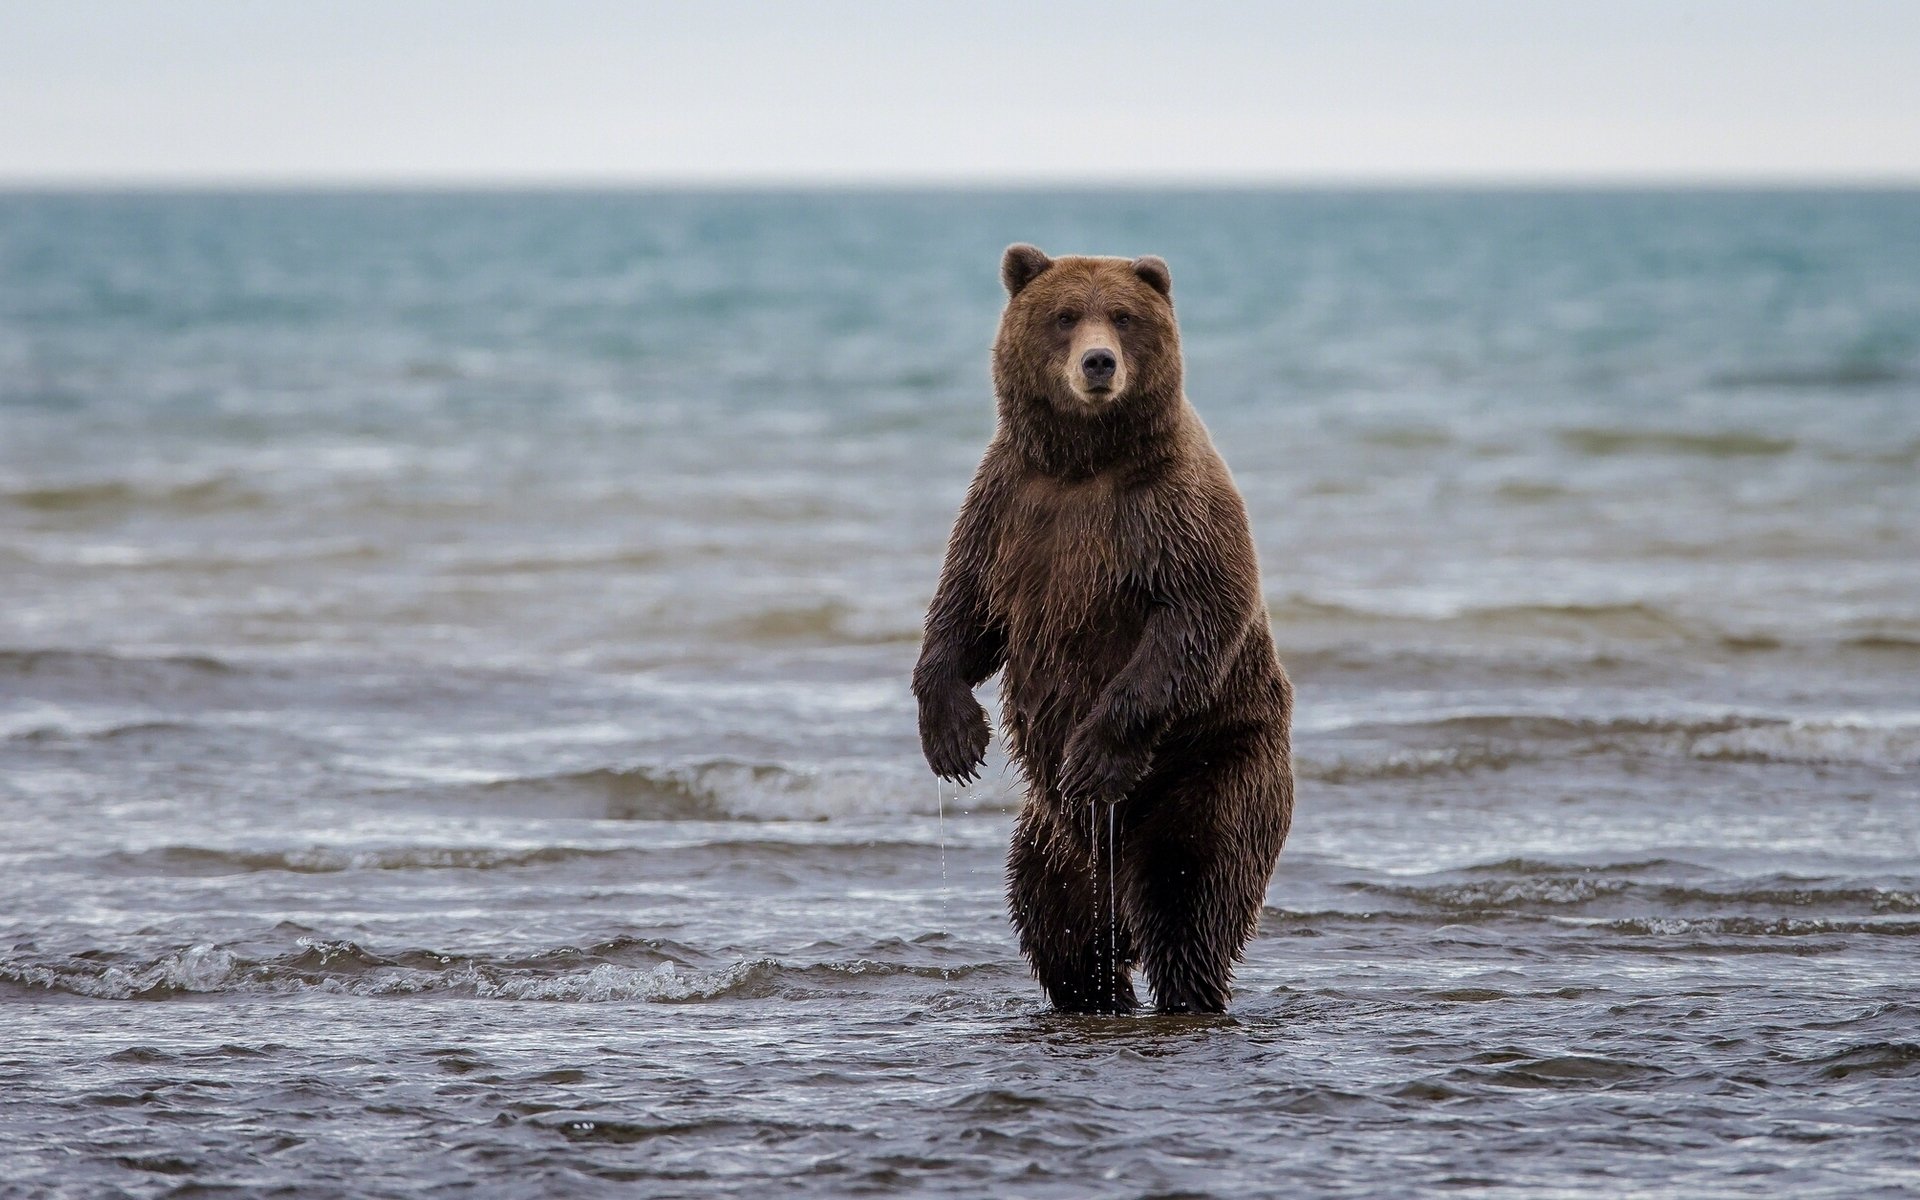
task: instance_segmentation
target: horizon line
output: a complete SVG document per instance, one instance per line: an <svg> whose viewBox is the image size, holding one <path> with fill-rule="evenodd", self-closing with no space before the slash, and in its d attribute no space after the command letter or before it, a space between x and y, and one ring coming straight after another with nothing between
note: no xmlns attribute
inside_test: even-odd
<svg viewBox="0 0 1920 1200"><path fill-rule="evenodd" d="M1068 192L1238 191L1255 192L1341 192L1770 191L1920 191L1920 173L1693 175L1648 172L1644 174L1448 174L1444 175L1148 176L1093 181L1065 176L585 176L449 175L445 176L319 175L253 176L70 175L0 176L0 194L66 193L322 193L333 192L484 193L602 192L651 193L742 192Z"/></svg>

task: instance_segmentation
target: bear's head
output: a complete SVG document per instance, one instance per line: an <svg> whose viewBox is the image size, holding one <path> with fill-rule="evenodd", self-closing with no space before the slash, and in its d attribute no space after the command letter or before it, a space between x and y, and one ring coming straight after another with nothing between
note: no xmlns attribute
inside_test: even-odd
<svg viewBox="0 0 1920 1200"><path fill-rule="evenodd" d="M1123 418L1127 410L1159 406L1178 399L1181 386L1181 356L1168 267L1161 258L1050 257L1034 246L1019 243L1005 250L1001 276L1009 296L994 348L994 377L1003 402L1044 403L1061 417L1105 423Z"/></svg>

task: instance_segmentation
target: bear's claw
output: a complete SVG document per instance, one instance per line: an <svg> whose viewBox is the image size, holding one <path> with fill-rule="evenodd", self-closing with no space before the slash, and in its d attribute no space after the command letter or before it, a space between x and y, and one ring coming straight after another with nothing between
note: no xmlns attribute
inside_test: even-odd
<svg viewBox="0 0 1920 1200"><path fill-rule="evenodd" d="M920 716L920 728L923 752L930 767L937 777L960 784L968 784L977 779L984 760L991 733L986 710L969 696L972 711L939 711L923 704Z"/></svg>
<svg viewBox="0 0 1920 1200"><path fill-rule="evenodd" d="M1070 805L1096 800L1111 804L1123 800L1146 773L1150 759L1150 751L1119 744L1084 730L1070 741L1063 760L1059 781L1060 794Z"/></svg>

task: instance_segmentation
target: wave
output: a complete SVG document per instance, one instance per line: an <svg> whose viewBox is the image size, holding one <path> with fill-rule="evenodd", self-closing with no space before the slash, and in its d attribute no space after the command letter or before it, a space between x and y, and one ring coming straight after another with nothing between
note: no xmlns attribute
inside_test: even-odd
<svg viewBox="0 0 1920 1200"><path fill-rule="evenodd" d="M1265 923L1297 933L1346 924L1401 925L1424 930L1459 924L1518 923L1542 927L1560 925L1658 937L1706 934L1745 937L1804 936L1814 934L1920 935L1920 877L1910 875L1808 877L1785 874L1733 875L1680 859L1654 858L1634 861L1589 863L1510 859L1412 878L1334 878L1321 880L1315 890L1350 896L1354 902L1310 910L1269 906L1262 912Z"/></svg>
<svg viewBox="0 0 1920 1200"><path fill-rule="evenodd" d="M1658 669L1671 663L1676 643L1687 653L1712 658L1721 656L1831 659L1839 654L1881 661L1920 654L1920 633L1895 622L1873 621L1861 628L1818 631L1725 628L1652 605L1642 603L1479 606L1423 614L1288 596L1268 604L1288 669L1297 675L1380 673L1397 680L1425 672L1459 677L1462 671L1496 672L1502 681L1521 676L1583 680L1602 670Z"/></svg>
<svg viewBox="0 0 1920 1200"><path fill-rule="evenodd" d="M104 700L118 708L133 702L145 703L164 713L177 713L208 697L219 697L236 704L260 685L271 686L278 671L242 666L204 654L138 654L99 649L0 647L0 694L12 693L91 704ZM46 738L112 736L118 728L133 734L135 725L181 726L170 716L117 721L102 729L85 724L70 729L67 722L14 731Z"/></svg>
<svg viewBox="0 0 1920 1200"><path fill-rule="evenodd" d="M441 804L467 810L537 811L539 815L612 820L824 820L866 815L934 812L938 805L934 783L908 761L881 767L841 766L813 769L729 760L714 760L685 764L595 768L558 774L515 777L476 783L392 790L378 794L385 802ZM945 801L949 808L992 812L1017 806L1020 798L987 782Z"/></svg>
<svg viewBox="0 0 1920 1200"><path fill-rule="evenodd" d="M34 744L47 743L72 743L111 744L119 741L161 737L195 732L199 728L191 723L165 720L138 720L124 723L110 723L88 727L69 725L36 725L7 732L0 736L0 741Z"/></svg>
<svg viewBox="0 0 1920 1200"><path fill-rule="evenodd" d="M563 573L575 571L653 569L672 558L670 551L654 548L628 547L618 548L542 552L536 549L492 555L478 554L463 556L446 564L441 570L450 575L483 575Z"/></svg>
<svg viewBox="0 0 1920 1200"><path fill-rule="evenodd" d="M1597 457L1631 454L1665 454L1724 458L1733 457L1778 456L1792 452L1799 444L1795 438L1773 436L1747 431L1726 431L1715 433L1630 429L1583 428L1562 431L1559 436L1560 443L1576 453Z"/></svg>
<svg viewBox="0 0 1920 1200"><path fill-rule="evenodd" d="M1444 912L1451 920L1458 911L1498 914L1523 912L1551 913L1579 907L1619 905L1677 913L1693 908L1725 908L1808 909L1877 917L1920 913L1920 894L1911 888L1858 886L1784 886L1766 881L1735 881L1722 888L1686 886L1622 878L1601 873L1581 872L1485 879L1426 885L1410 884L1352 883L1348 889L1362 894L1393 899Z"/></svg>
<svg viewBox="0 0 1920 1200"><path fill-rule="evenodd" d="M258 873L327 874L387 872L523 870L588 863L639 864L664 858L699 869L710 865L711 855L735 862L796 861L826 870L842 870L847 859L871 871L878 864L928 854L931 845L920 841L859 839L856 843L727 838L669 847L639 846L549 846L510 848L475 846L418 846L375 848L310 847L260 850L224 849L185 845L112 852L85 860L90 866L121 874L208 878Z"/></svg>
<svg viewBox="0 0 1920 1200"><path fill-rule="evenodd" d="M1483 713L1441 717L1428 720L1357 727L1358 731L1386 735L1396 742L1443 743L1394 750L1372 757L1317 758L1309 748L1295 759L1300 777L1332 785L1497 771L1550 757L1607 755L1791 765L1851 766L1900 772L1920 765L1920 722L1839 718L1826 720L1734 715L1712 718L1617 717L1589 718L1527 713Z"/></svg>
<svg viewBox="0 0 1920 1200"><path fill-rule="evenodd" d="M43 513L101 514L137 508L148 513L157 508L193 513L224 509L256 507L266 502L265 494L223 476L209 479L168 482L140 482L125 480L102 480L61 484L42 484L0 489L0 503Z"/></svg>
<svg viewBox="0 0 1920 1200"><path fill-rule="evenodd" d="M124 655L101 651L61 649L0 649L0 678L53 677L65 678L78 676L96 679L132 675L149 677L156 673L179 675L228 676L240 673L239 668L213 657L201 655Z"/></svg>
<svg viewBox="0 0 1920 1200"><path fill-rule="evenodd" d="M949 813L1006 811L1018 808L1022 795L1004 772L955 793L928 777L913 755L802 765L729 759L595 766L569 771L370 786L358 795L377 804L439 811L519 813L562 818L637 821L814 821L877 815L932 815L943 808ZM239 670L210 659L123 659L113 656L44 651L0 653L0 682L10 673L85 682L88 694L106 690L121 698L147 694L177 702L194 675L212 679L239 676ZM297 745L298 734L265 726L142 718L86 723L69 720L50 725L40 714L30 713L0 729L0 745L105 747L126 742L137 748L162 740L226 739L237 730L250 739L269 737ZM260 868L322 871L379 865L379 851L353 851L357 858L317 852L309 858L286 859L275 849ZM417 853L445 858L445 865L467 865L459 851L429 847ZM411 862L408 851L395 851L400 866L433 864Z"/></svg>
<svg viewBox="0 0 1920 1200"><path fill-rule="evenodd" d="M1572 489L1561 484L1549 481L1529 480L1510 480L1502 483L1494 489L1495 496L1501 499L1522 504L1544 503L1568 498L1576 494Z"/></svg>
<svg viewBox="0 0 1920 1200"><path fill-rule="evenodd" d="M897 977L944 983L979 973L1010 973L1011 967L997 963L914 964L863 958L813 963L789 963L766 956L707 966L691 965L686 947L629 939L584 950L564 949L530 957L501 959L417 950L391 956L373 953L354 943L302 937L290 953L257 960L215 943L196 943L144 960L108 961L82 956L53 960L0 957L0 985L27 992L113 1000L155 1000L218 995L278 995L316 992L362 996L460 995L500 1001L695 1003L780 996L796 1000L834 997ZM606 960L617 950L626 961Z"/></svg>
<svg viewBox="0 0 1920 1200"><path fill-rule="evenodd" d="M1920 1075L1920 1043L1881 1041L1854 1046L1826 1055L1799 1061L1819 1077L1830 1079L1842 1079L1857 1075L1880 1077L1909 1077Z"/></svg>
<svg viewBox="0 0 1920 1200"><path fill-rule="evenodd" d="M556 1134L571 1142L626 1146L662 1138L683 1138L699 1135L733 1138L743 1143L818 1137L825 1129L845 1132L850 1126L778 1121L765 1119L739 1120L720 1118L681 1120L640 1120L611 1118L599 1109L563 1109L534 1113L525 1119L533 1126Z"/></svg>
<svg viewBox="0 0 1920 1200"><path fill-rule="evenodd" d="M1456 1082L1507 1088L1581 1091L1602 1090L1670 1076L1672 1072L1656 1065L1590 1055L1566 1055L1542 1057L1525 1057L1515 1062L1507 1051L1495 1051L1475 1058L1490 1065L1483 1067L1461 1067L1449 1073L1448 1079Z"/></svg>
<svg viewBox="0 0 1920 1200"><path fill-rule="evenodd" d="M94 861L110 870L134 874L208 877L259 872L317 874L371 871L483 870L524 868L627 856L638 852L626 848L548 847L509 849L465 846L346 849L317 846L301 849L246 851L179 845L109 853Z"/></svg>
<svg viewBox="0 0 1920 1200"><path fill-rule="evenodd" d="M1655 605L1639 602L1619 603L1582 603L1497 605L1469 607L1453 619L1474 626L1500 626L1504 631L1554 632L1572 628L1582 632L1631 639L1679 637L1718 641L1726 636Z"/></svg>
<svg viewBox="0 0 1920 1200"><path fill-rule="evenodd" d="M1706 867L1683 860L1661 857L1620 861L1589 861L1510 857L1471 865L1459 869L1459 873L1472 875L1521 874L1637 875L1652 872L1689 875L1707 871Z"/></svg>
<svg viewBox="0 0 1920 1200"><path fill-rule="evenodd" d="M1830 765L1861 765L1897 769L1920 766L1920 723L1893 723L1844 720L1798 720L1748 725L1704 736L1691 743L1690 752L1694 757L1709 760Z"/></svg>
<svg viewBox="0 0 1920 1200"><path fill-rule="evenodd" d="M1470 737L1528 742L1547 742L1592 739L1705 734L1735 729L1749 723L1775 723L1775 719L1731 717L1702 718L1613 716L1607 717L1585 717L1523 712L1490 712L1452 715L1394 725L1396 732L1433 734L1449 738Z"/></svg>
<svg viewBox="0 0 1920 1200"><path fill-rule="evenodd" d="M1397 748L1375 755L1348 755L1327 759L1314 753L1311 741L1296 750L1295 761L1297 777L1319 783L1342 785L1415 780L1504 770L1545 759L1604 754L1652 754L1685 749L1689 737L1739 727L1738 720L1692 721L1646 718L1577 718L1525 713L1487 713L1358 727L1359 731L1384 736L1395 742L1445 743L1414 748Z"/></svg>
<svg viewBox="0 0 1920 1200"><path fill-rule="evenodd" d="M574 815L621 820L724 820L730 816L722 792L757 782L777 786L785 772L776 767L717 763L673 769L644 767L594 769L543 776L518 777L437 789L436 797L471 801L478 808L533 808L554 816Z"/></svg>
<svg viewBox="0 0 1920 1200"><path fill-rule="evenodd" d="M1433 886L1354 884L1357 890L1439 908L1497 912L1582 905L1602 897L1619 895L1634 886L1629 881L1584 875L1549 875L1474 881Z"/></svg>
<svg viewBox="0 0 1920 1200"><path fill-rule="evenodd" d="M786 643L793 642L874 645L900 643L917 643L921 632L917 627L889 624L840 601L827 600L815 604L770 608L724 622L719 630L732 639L753 643Z"/></svg>
<svg viewBox="0 0 1920 1200"><path fill-rule="evenodd" d="M1522 753L1505 753L1485 748L1465 747L1428 750L1397 751L1375 758L1343 758L1324 763L1305 756L1296 757L1296 772L1299 777L1323 783L1342 784L1388 780L1406 780L1503 769L1536 757Z"/></svg>
<svg viewBox="0 0 1920 1200"><path fill-rule="evenodd" d="M1824 456L1836 461L1850 463L1864 463L1880 466L1909 466L1920 464L1920 438L1901 445L1884 446L1876 449L1828 448Z"/></svg>
<svg viewBox="0 0 1920 1200"><path fill-rule="evenodd" d="M1881 916L1654 915L1599 917L1534 911L1526 904L1482 908L1464 907L1443 912L1327 909L1303 910L1269 907L1262 910L1261 924L1268 932L1314 937L1327 931L1357 926L1371 929L1402 928L1425 940L1442 931L1456 931L1463 937L1493 936L1467 933L1477 927L1520 927L1532 930L1596 931L1635 938L1666 939L1650 947L1657 950L1674 948L1673 939L1755 939L1865 936L1920 939L1920 921ZM1579 897L1557 897L1544 903L1573 907L1583 902Z"/></svg>
<svg viewBox="0 0 1920 1200"><path fill-rule="evenodd" d="M1662 917L1612 919L1598 925L1609 932L1659 937L1701 935L1739 937L1800 937L1861 934L1900 937L1920 936L1920 922L1833 918L1759 917Z"/></svg>
<svg viewBox="0 0 1920 1200"><path fill-rule="evenodd" d="M1414 611L1337 602L1295 594L1268 602L1268 616L1278 626L1323 624L1329 622L1370 626L1407 625L1429 629L1459 628L1466 631L1567 638L1610 638L1624 640L1682 640L1716 643L1735 636L1649 603L1531 603L1459 606L1436 611Z"/></svg>
<svg viewBox="0 0 1920 1200"><path fill-rule="evenodd" d="M1907 377L1907 373L1894 365L1876 362L1858 361L1831 363L1800 367L1783 366L1723 372L1713 377L1713 386L1731 389L1827 390L1864 388L1899 382Z"/></svg>
<svg viewBox="0 0 1920 1200"><path fill-rule="evenodd" d="M270 545L251 548L223 545L216 549L181 550L134 544L69 542L13 553L22 560L42 564L199 573L211 573L262 568L282 568L297 563L367 563L379 560L389 552L377 543L350 537L305 540L283 539Z"/></svg>

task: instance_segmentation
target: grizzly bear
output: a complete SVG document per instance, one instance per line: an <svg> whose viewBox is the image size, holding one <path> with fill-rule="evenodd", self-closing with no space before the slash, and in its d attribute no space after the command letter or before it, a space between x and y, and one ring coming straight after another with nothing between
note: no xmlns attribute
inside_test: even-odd
<svg viewBox="0 0 1920 1200"><path fill-rule="evenodd" d="M991 730L973 690L1002 668L1003 730L1027 787L1007 864L1009 904L1022 949L1055 1008L1073 1012L1128 1012L1136 1006L1131 969L1141 964L1162 1012L1221 1012L1290 824L1293 793L1289 738L1292 692L1271 638L1244 501L1185 392L1168 265L1159 258L1050 257L1031 245L1013 245L1005 252L1001 275L1009 297L992 352L999 420L952 530L913 679L923 750L936 776L968 783L981 767Z"/></svg>

